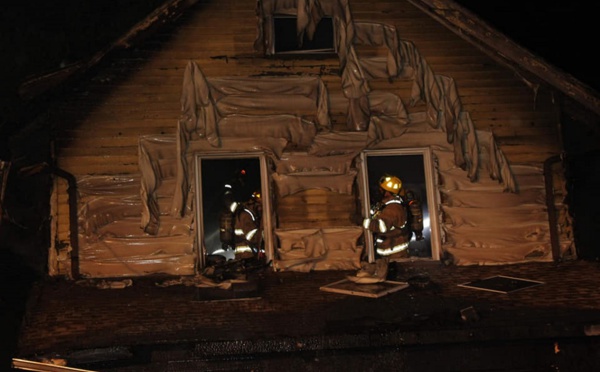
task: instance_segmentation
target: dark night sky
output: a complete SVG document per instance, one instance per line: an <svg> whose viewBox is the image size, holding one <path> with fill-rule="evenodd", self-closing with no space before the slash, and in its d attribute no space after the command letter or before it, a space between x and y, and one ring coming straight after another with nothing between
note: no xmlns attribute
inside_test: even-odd
<svg viewBox="0 0 600 372"><path fill-rule="evenodd" d="M594 48L596 43L598 16L590 7L591 3L580 0L571 1L543 0L527 0L523 1L499 0L454 0L459 4L476 14L490 25L535 54L542 57L545 61L568 73L597 91L600 91L600 74L596 73Z"/></svg>
<svg viewBox="0 0 600 372"><path fill-rule="evenodd" d="M18 87L30 77L53 71L73 63L87 60L95 53L105 48L166 0L55 0L51 1L33 0L6 0L3 4L0 13L0 97L0 159L7 155L4 139L10 135L34 114L32 108L18 96Z"/></svg>

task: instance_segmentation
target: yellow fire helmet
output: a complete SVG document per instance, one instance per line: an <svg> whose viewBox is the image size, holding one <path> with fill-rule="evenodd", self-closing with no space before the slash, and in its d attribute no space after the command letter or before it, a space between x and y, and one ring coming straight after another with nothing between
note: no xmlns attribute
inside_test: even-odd
<svg viewBox="0 0 600 372"><path fill-rule="evenodd" d="M390 192L394 194L400 194L402 190L402 181L397 177L387 175L389 176L384 176L380 178L379 182L379 186L383 189Z"/></svg>

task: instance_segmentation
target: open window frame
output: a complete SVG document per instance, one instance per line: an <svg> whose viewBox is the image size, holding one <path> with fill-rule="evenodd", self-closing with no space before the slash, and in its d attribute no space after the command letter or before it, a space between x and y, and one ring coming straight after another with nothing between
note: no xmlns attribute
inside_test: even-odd
<svg viewBox="0 0 600 372"><path fill-rule="evenodd" d="M384 173L396 175L403 181L403 185L417 192L423 207L424 230L423 234L426 239L422 242L415 242L413 237L408 248L410 253L414 246L426 244L426 248L430 254L426 256L409 256L408 259L423 259L440 260L441 242L439 218L438 214L439 208L439 199L434 176L434 165L431 150L427 148L404 148L402 149L364 150L360 155L361 170L359 180L361 187L362 211L364 216L370 216L372 196L378 180ZM366 250L369 262L375 262L374 238L371 231L365 229L364 237Z"/></svg>
<svg viewBox="0 0 600 372"><path fill-rule="evenodd" d="M273 41L270 45L270 49L267 54L281 56L291 55L295 57L302 55L337 55L337 45L336 47L337 33L333 17L328 16L324 16L317 26L312 41L304 34L302 46L292 45L297 43L298 39L296 27L297 19L296 15L284 14L275 14L271 17L270 26L271 35L265 35L265 37L271 37Z"/></svg>
<svg viewBox="0 0 600 372"><path fill-rule="evenodd" d="M263 210L262 215L264 248L267 262L272 261L273 256L272 202L270 197L271 193L268 173L267 156L261 152L252 152L248 153L194 153L195 183L195 206L197 251L199 256L198 263L199 269L203 269L207 264L206 256L215 250L206 246L207 236L219 235L219 231L214 229L215 215L207 213L210 201L204 195L215 190L221 191L227 177L235 172L241 161L250 161L261 172L253 182L260 182L260 191L262 195ZM211 198L210 203L221 202L216 198ZM211 172L210 179L204 176L207 172ZM207 229L210 220L212 227ZM214 170L215 165L220 166Z"/></svg>

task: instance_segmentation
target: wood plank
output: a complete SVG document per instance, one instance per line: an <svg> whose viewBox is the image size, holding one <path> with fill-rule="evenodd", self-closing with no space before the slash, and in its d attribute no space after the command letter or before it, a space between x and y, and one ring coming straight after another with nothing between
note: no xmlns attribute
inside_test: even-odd
<svg viewBox="0 0 600 372"><path fill-rule="evenodd" d="M123 155L130 156L138 156L139 150L138 146L124 147L87 147L65 147L61 148L59 155L60 158L69 158L87 156L119 156Z"/></svg>
<svg viewBox="0 0 600 372"><path fill-rule="evenodd" d="M68 139L62 139L62 138L57 141L57 145L59 148L64 147L87 147L100 148L104 147L107 148L130 147L137 147L139 143L139 137L135 136L129 137L119 136L121 137L101 137L83 138L79 138L74 142Z"/></svg>
<svg viewBox="0 0 600 372"><path fill-rule="evenodd" d="M538 151L538 149L542 149L544 151L554 151L560 147L560 139L556 134L556 132L554 136L528 135L517 135L509 137L496 137L498 145L502 146L503 148L509 146L517 146L522 148L527 148L527 146L530 146L532 152Z"/></svg>
<svg viewBox="0 0 600 372"><path fill-rule="evenodd" d="M549 127L495 127L491 130L499 142L503 137L518 137L522 136L537 137L542 138L545 140L553 140L559 137L557 128L551 126Z"/></svg>
<svg viewBox="0 0 600 372"><path fill-rule="evenodd" d="M349 219L340 219L330 219L326 220L314 219L306 219L294 221L280 220L278 228L285 229L294 229L317 228L335 227L346 226L352 226L354 225Z"/></svg>
<svg viewBox="0 0 600 372"><path fill-rule="evenodd" d="M127 131L122 127L127 126L129 131L139 131L140 135L146 133L156 133L167 134L174 133L176 126L178 116L179 118L179 113L173 113L173 119L158 119L154 120L148 119L136 119L134 118L122 120L110 120L106 119L98 120L93 120L93 118L89 118L77 124L72 128L67 129L71 129L93 131L95 127L100 126L107 130L118 130L123 129L123 131L117 132L116 135L123 134ZM61 131L58 137L67 136L63 134L65 131ZM159 128L166 128L165 133Z"/></svg>
<svg viewBox="0 0 600 372"><path fill-rule="evenodd" d="M519 144L505 143L501 144L501 149L506 155L511 154L551 154L543 157L544 160L549 157L556 154L560 153L560 147L558 143L554 142L555 143L535 144Z"/></svg>
<svg viewBox="0 0 600 372"><path fill-rule="evenodd" d="M120 125L122 126L106 126L92 131L81 128L73 128L62 131L57 138L68 139L106 137L134 137L139 139L140 136L151 135L176 135L176 125L168 126L145 126L139 127L137 126L133 127ZM102 121L96 121L97 124Z"/></svg>
<svg viewBox="0 0 600 372"><path fill-rule="evenodd" d="M167 119L172 117L172 113L177 113L178 116L181 112L181 108L180 104L175 105L173 102L159 102L143 105L132 105L129 103L119 103L91 102L78 97L79 101L75 104L75 100L64 101L64 104L56 106L56 111L68 118L72 120L94 120L120 122L122 126L124 121L131 118L142 119Z"/></svg>
<svg viewBox="0 0 600 372"><path fill-rule="evenodd" d="M62 169L76 176L89 175L106 175L129 174L139 174L138 157L132 155L112 156L107 155L103 156L84 156L57 158L57 165Z"/></svg>
<svg viewBox="0 0 600 372"><path fill-rule="evenodd" d="M506 157L509 162L514 165L523 164L531 165L542 164L548 159L561 153L559 152L539 152L535 153L527 152L514 152L509 150L503 151Z"/></svg>
<svg viewBox="0 0 600 372"><path fill-rule="evenodd" d="M466 95L461 92L460 97L461 101L464 105L471 104L502 102L503 103L510 103L510 104L522 102L531 102L533 106L534 99L531 95L527 94L520 94L514 90L512 96L509 89L505 89L502 93L490 91L488 89L484 89L480 95L474 94Z"/></svg>

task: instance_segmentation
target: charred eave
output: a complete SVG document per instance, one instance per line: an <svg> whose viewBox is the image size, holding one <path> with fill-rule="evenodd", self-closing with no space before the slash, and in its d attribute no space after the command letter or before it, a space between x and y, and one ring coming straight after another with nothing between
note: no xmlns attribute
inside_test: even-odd
<svg viewBox="0 0 600 372"><path fill-rule="evenodd" d="M80 60L65 67L30 78L20 85L18 92L21 98L28 100L33 99L63 84L72 78L82 75L102 61L110 54L118 50L128 49L136 43L152 34L156 29L165 24L173 22L183 14L185 10L197 2L197 0L168 0L141 21L137 23L122 36L101 50L92 55L88 60Z"/></svg>
<svg viewBox="0 0 600 372"><path fill-rule="evenodd" d="M564 95L577 101L596 114L600 115L600 98L597 92L571 75L562 71L519 45L503 34L490 26L480 18L468 10L451 0L410 0L408 1L429 15L441 24L458 35L462 38L476 47L496 61L513 70L528 82L540 80L558 90Z"/></svg>

